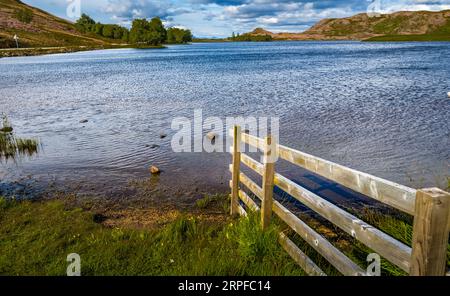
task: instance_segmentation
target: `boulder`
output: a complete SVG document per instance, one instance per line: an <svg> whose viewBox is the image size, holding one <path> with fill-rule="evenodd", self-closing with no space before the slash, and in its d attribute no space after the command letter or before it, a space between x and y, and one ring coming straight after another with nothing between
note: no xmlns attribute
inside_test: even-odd
<svg viewBox="0 0 450 296"><path fill-rule="evenodd" d="M208 132L210 133L207 133L206 137L211 141L215 141L216 140L218 136L217 134L213 132Z"/></svg>
<svg viewBox="0 0 450 296"><path fill-rule="evenodd" d="M153 175L157 175L161 173L161 171L158 167L154 166L151 166L150 169L150 173Z"/></svg>
<svg viewBox="0 0 450 296"><path fill-rule="evenodd" d="M7 133L11 133L13 132L13 128L8 126L6 126L2 128L1 127L0 132Z"/></svg>
<svg viewBox="0 0 450 296"><path fill-rule="evenodd" d="M156 149L160 147L159 145L155 144L147 144L146 146L147 148Z"/></svg>
<svg viewBox="0 0 450 296"><path fill-rule="evenodd" d="M160 136L161 139L163 139L167 137L167 134L163 133L161 133Z"/></svg>
<svg viewBox="0 0 450 296"><path fill-rule="evenodd" d="M80 120L80 123L86 123L89 121L86 119L82 119L84 120Z"/></svg>

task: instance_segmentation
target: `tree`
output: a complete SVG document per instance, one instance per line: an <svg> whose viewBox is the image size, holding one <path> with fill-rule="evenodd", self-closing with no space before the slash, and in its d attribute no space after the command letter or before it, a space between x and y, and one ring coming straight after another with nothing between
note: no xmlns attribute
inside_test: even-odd
<svg viewBox="0 0 450 296"><path fill-rule="evenodd" d="M155 45L153 46L159 45L166 41L167 35L166 29L164 27L160 19L156 17L149 22L145 19L135 19L132 24L132 29L131 27L129 38L130 42L136 44L140 43L144 43L148 45Z"/></svg>
<svg viewBox="0 0 450 296"><path fill-rule="evenodd" d="M150 26L150 30L152 33L152 41L153 41L152 45L157 45L161 44L165 42L167 38L167 32L160 18L159 17L156 17L152 18L149 24Z"/></svg>
<svg viewBox="0 0 450 296"><path fill-rule="evenodd" d="M191 31L187 29L185 31L184 29L183 42L183 43L192 42L193 36Z"/></svg>
<svg viewBox="0 0 450 296"><path fill-rule="evenodd" d="M125 29L121 27L116 25L114 28L113 33L113 38L117 40L122 39Z"/></svg>
<svg viewBox="0 0 450 296"><path fill-rule="evenodd" d="M79 31L84 33L93 31L95 28L96 22L90 17L86 14L83 13L80 18L79 18L75 24L77 28Z"/></svg>
<svg viewBox="0 0 450 296"><path fill-rule="evenodd" d="M144 43L146 39L145 36L145 32L150 30L149 29L149 24L147 20L145 19L134 19L132 23L132 27L130 31L129 38L130 42L135 44L140 43Z"/></svg>
<svg viewBox="0 0 450 296"><path fill-rule="evenodd" d="M95 24L94 29L94 33L98 35L103 36L103 31L104 25L100 23L96 23L98 24Z"/></svg>
<svg viewBox="0 0 450 296"><path fill-rule="evenodd" d="M108 38L113 38L114 36L114 26L112 25L104 25L103 27L102 36Z"/></svg>
<svg viewBox="0 0 450 296"><path fill-rule="evenodd" d="M129 42L129 32L126 28L123 33L123 35L121 39L121 40L125 42Z"/></svg>
<svg viewBox="0 0 450 296"><path fill-rule="evenodd" d="M192 40L192 34L190 30L183 29L172 27L167 30L167 43L176 44L191 42Z"/></svg>

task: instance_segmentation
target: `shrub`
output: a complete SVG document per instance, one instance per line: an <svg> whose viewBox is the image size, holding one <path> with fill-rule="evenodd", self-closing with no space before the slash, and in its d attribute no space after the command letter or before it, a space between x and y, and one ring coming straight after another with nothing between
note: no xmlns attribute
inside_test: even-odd
<svg viewBox="0 0 450 296"><path fill-rule="evenodd" d="M33 18L33 13L31 10L25 9L23 10L16 10L15 12L15 16L19 21L23 23L27 23L27 24L32 22Z"/></svg>

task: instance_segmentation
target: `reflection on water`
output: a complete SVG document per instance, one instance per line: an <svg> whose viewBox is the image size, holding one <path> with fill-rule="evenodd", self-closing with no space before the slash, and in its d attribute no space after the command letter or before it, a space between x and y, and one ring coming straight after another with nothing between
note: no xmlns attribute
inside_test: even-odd
<svg viewBox="0 0 450 296"><path fill-rule="evenodd" d="M23 185L32 175L36 188L52 184L72 184L81 182L95 192L112 192L130 179L148 177L148 167L154 163L164 171L159 182L181 186L226 190L229 177L227 165L230 161L230 155L218 153L174 154L170 148L172 118L179 116L193 117L194 109L203 109L204 116L279 116L281 121L281 142L285 145L382 177L408 185L408 177L421 181L418 186L436 185L433 174L448 175L450 101L445 95L450 89L450 43L381 43L339 42L275 42L271 43L221 43L174 46L159 50L111 50L33 57L0 59L0 111L8 114L18 130L25 136L40 137L44 148L38 158L17 165L0 166L0 177L3 185L19 180ZM277 169L293 178L301 179L304 172L281 162ZM168 137L161 139L160 133L168 133Z"/></svg>

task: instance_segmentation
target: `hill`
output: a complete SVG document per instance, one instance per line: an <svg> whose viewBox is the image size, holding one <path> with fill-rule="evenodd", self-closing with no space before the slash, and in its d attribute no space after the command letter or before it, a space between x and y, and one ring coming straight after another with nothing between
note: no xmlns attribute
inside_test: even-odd
<svg viewBox="0 0 450 296"><path fill-rule="evenodd" d="M10 48L16 46L12 37L16 34L19 35L20 47L50 47L73 46L98 46L100 47L110 45L110 40L102 38L94 34L84 34L79 32L73 23L50 14L44 11L25 4L17 0L0 0L0 48Z"/></svg>
<svg viewBox="0 0 450 296"><path fill-rule="evenodd" d="M406 12L406 11L380 15L375 17L370 17L366 13L358 14L352 17L335 19L323 19L306 31L301 33L273 33L260 28L246 34L257 36L262 34L271 36L275 40L358 40L381 41L450 41L450 10L435 12L426 11Z"/></svg>

